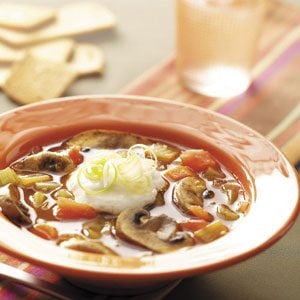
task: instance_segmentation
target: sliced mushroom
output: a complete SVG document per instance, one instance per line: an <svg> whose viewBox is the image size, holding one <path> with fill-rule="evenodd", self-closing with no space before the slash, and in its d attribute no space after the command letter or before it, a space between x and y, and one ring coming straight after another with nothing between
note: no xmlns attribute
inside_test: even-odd
<svg viewBox="0 0 300 300"><path fill-rule="evenodd" d="M194 241L188 234L181 232L177 232L177 223L172 219L165 215L161 215L156 217L151 217L149 211L142 209L127 209L118 216L116 223L116 232L119 237L144 247L158 253L165 253L179 249L183 247L194 245Z"/></svg>
<svg viewBox="0 0 300 300"><path fill-rule="evenodd" d="M174 203L182 209L187 213L189 214L189 207L192 206L199 206L203 207L203 193L206 189L206 185L204 180L200 178L194 177L184 177L178 184L175 188L173 199Z"/></svg>
<svg viewBox="0 0 300 300"><path fill-rule="evenodd" d="M70 240L60 243L60 246L69 249L81 251L91 253L102 254L113 255L117 255L115 252L98 241L97 242L93 241L82 240L70 239Z"/></svg>
<svg viewBox="0 0 300 300"><path fill-rule="evenodd" d="M28 156L12 165L13 169L20 171L48 171L58 173L68 173L75 169L75 165L70 157L66 155L54 152L40 152L40 153Z"/></svg>
<svg viewBox="0 0 300 300"><path fill-rule="evenodd" d="M0 206L2 210L3 215L5 215L8 219L17 224L24 225L30 225L32 222L30 218L30 216L29 211L27 207L21 203L20 199L20 195L18 189L15 185L9 184L11 185L7 186L0 191L4 193L0 195Z"/></svg>
<svg viewBox="0 0 300 300"><path fill-rule="evenodd" d="M138 136L131 134L119 132L115 132L96 130L90 130L76 135L67 142L67 146L76 146L85 147L106 149L129 148L136 144L149 144L150 142L148 139Z"/></svg>

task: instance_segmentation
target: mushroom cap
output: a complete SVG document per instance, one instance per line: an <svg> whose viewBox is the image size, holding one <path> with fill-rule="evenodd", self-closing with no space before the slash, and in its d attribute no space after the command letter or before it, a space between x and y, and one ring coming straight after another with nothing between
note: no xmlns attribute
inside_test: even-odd
<svg viewBox="0 0 300 300"><path fill-rule="evenodd" d="M206 185L204 180L198 177L194 177L190 176L184 178L179 182L175 188L175 189L173 197L173 202L186 213L189 214L189 207L192 206L199 206L203 207L203 201L202 194L206 189Z"/></svg>
<svg viewBox="0 0 300 300"><path fill-rule="evenodd" d="M68 173L75 169L75 165L70 157L64 154L47 151L41 152L36 154L30 155L21 160L16 162L11 166L17 171L47 171L57 173Z"/></svg>
<svg viewBox="0 0 300 300"><path fill-rule="evenodd" d="M71 138L67 143L68 146L73 146L88 147L102 149L115 149L122 148L126 149L136 144L150 144L150 141L148 139L132 134L124 133L120 132L116 132L97 130L90 130L78 134Z"/></svg>
<svg viewBox="0 0 300 300"><path fill-rule="evenodd" d="M151 217L149 212L144 209L127 209L118 216L116 223L116 232L119 237L144 247L158 253L165 253L177 250L183 247L194 245L194 241L192 237L185 233L177 231L177 223L172 219L165 215L161 215L156 217Z"/></svg>
<svg viewBox="0 0 300 300"><path fill-rule="evenodd" d="M20 194L17 187L15 185L11 184L1 190L0 201L0 205L3 215L5 215L8 219L17 224L26 225L30 225L32 222L30 218L29 210L25 205L21 203L20 198Z"/></svg>

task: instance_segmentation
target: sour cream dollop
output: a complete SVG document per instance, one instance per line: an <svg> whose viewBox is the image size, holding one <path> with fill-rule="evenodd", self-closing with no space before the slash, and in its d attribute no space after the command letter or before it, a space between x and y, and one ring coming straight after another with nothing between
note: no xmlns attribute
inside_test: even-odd
<svg viewBox="0 0 300 300"><path fill-rule="evenodd" d="M157 194L164 186L165 182L157 168L155 159L146 157L143 148L135 147L133 151L124 151L120 152L112 150L99 150L86 160L72 173L67 182L67 187L74 195L76 202L88 204L97 210L113 214L118 214L128 208L141 208L154 202Z"/></svg>

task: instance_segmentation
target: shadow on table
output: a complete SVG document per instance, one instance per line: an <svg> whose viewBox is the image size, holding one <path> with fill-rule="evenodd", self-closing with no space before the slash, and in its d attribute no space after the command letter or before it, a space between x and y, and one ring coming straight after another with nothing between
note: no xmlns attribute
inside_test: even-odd
<svg viewBox="0 0 300 300"><path fill-rule="evenodd" d="M299 256L300 242L299 236L300 230L300 217L296 222L289 232L278 242L273 246L260 254L245 261L230 267L210 273L186 279L165 298L165 300L243 300L299 300L300 290L300 254Z"/></svg>

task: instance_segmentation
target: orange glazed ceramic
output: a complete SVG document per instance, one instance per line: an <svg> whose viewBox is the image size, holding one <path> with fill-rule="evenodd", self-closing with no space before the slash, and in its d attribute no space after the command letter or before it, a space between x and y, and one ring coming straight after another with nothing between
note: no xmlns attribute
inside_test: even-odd
<svg viewBox="0 0 300 300"><path fill-rule="evenodd" d="M103 290L113 288L121 293L135 293L141 290L148 290L173 280L215 270L239 262L256 254L270 246L286 233L295 220L299 211L299 187L298 178L294 169L280 151L263 137L251 129L227 117L195 106L159 99L129 96L107 96L83 96L58 99L22 107L0 115L0 168L4 168L16 159L26 154L34 146L40 146L61 141L81 131L89 129L109 129L138 134L193 148L202 148L211 152L242 183L248 199L252 201L250 211L241 223L225 236L208 244L201 244L170 253L140 257L123 257L85 253L58 247L18 227L9 221L0 213L0 249L21 259L49 269L86 288Z"/></svg>

